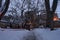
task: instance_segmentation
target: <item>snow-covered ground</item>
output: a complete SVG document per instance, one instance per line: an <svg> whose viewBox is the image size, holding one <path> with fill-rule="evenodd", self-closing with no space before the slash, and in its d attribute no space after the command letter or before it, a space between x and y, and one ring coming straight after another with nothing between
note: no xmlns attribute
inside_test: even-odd
<svg viewBox="0 0 60 40"><path fill-rule="evenodd" d="M55 30L51 31L48 29L35 29L35 33L37 37L38 40L40 40L40 38L43 40L60 40L60 29Z"/></svg>
<svg viewBox="0 0 60 40"><path fill-rule="evenodd" d="M38 28L30 31L26 30L18 29L1 29L0 27L0 40L60 40L60 29L55 30L51 31L48 29L44 29Z"/></svg>

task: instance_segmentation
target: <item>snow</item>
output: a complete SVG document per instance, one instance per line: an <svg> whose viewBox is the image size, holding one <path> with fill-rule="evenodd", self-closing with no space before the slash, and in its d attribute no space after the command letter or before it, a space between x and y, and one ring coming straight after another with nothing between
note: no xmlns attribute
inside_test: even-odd
<svg viewBox="0 0 60 40"><path fill-rule="evenodd" d="M51 31L48 29L36 29L35 32L37 33L35 33L38 39L39 40L40 40L40 38L43 40L60 40L60 29L58 29Z"/></svg>
<svg viewBox="0 0 60 40"><path fill-rule="evenodd" d="M27 35L27 31L0 31L0 40L23 40L24 36Z"/></svg>
<svg viewBox="0 0 60 40"><path fill-rule="evenodd" d="M1 29L0 27L0 40L60 40L60 29L58 29L51 31L49 29L45 29L37 28L30 31L23 29L25 30L21 29Z"/></svg>

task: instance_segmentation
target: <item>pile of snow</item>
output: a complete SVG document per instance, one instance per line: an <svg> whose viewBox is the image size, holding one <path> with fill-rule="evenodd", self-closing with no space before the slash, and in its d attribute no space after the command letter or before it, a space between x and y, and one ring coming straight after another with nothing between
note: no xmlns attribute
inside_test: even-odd
<svg viewBox="0 0 60 40"><path fill-rule="evenodd" d="M40 29L40 28L29 31L27 30L25 30L21 29L23 30L17 29L1 29L0 27L0 40L60 40L60 29L55 30L51 31L48 29ZM4 31L1 31L2 30Z"/></svg>

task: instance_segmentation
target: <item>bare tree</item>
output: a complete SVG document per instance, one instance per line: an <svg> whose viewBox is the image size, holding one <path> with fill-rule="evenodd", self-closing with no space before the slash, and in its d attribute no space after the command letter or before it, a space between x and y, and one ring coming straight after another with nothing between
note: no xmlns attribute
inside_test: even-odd
<svg viewBox="0 0 60 40"><path fill-rule="evenodd" d="M53 0L53 4L51 9L53 10L50 10L50 4L49 0L45 0L45 4L47 16L47 21L46 19L47 23L46 21L46 27L53 27L53 18L55 11L57 7L58 0Z"/></svg>
<svg viewBox="0 0 60 40"><path fill-rule="evenodd" d="M0 21L1 19L5 14L7 12L9 6L10 0L5 0L5 3L4 3L3 7L2 6L0 7L1 9L0 9L1 11L0 11ZM1 4L2 5L2 1L0 0ZM1 7L2 7L2 8Z"/></svg>

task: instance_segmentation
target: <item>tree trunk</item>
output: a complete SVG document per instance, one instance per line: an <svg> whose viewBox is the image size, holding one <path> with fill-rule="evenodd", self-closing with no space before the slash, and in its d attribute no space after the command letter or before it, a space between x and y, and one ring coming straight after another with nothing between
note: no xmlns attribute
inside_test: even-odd
<svg viewBox="0 0 60 40"><path fill-rule="evenodd" d="M5 14L7 11L9 6L10 0L6 0L4 6L4 10L3 8L2 12L0 12L1 13L0 16L0 21L1 19Z"/></svg>
<svg viewBox="0 0 60 40"><path fill-rule="evenodd" d="M55 29L52 27L54 27L53 18L57 7L58 1L59 0L53 0L53 3L51 13L51 30Z"/></svg>
<svg viewBox="0 0 60 40"><path fill-rule="evenodd" d="M50 10L50 5L49 0L45 0L45 4L47 16L46 25L46 27L48 27L52 28L53 26L53 18L55 11L57 7L58 0L53 0L52 10Z"/></svg>
<svg viewBox="0 0 60 40"><path fill-rule="evenodd" d="M45 4L47 16L46 25L46 27L50 27L50 7L49 0L45 0Z"/></svg>
<svg viewBox="0 0 60 40"><path fill-rule="evenodd" d="M2 0L0 0L0 8L2 4Z"/></svg>

